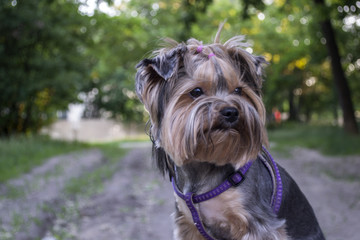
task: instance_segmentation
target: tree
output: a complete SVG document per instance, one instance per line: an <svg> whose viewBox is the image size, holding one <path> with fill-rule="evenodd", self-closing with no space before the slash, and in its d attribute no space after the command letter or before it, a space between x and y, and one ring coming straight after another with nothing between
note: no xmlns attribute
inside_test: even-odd
<svg viewBox="0 0 360 240"><path fill-rule="evenodd" d="M293 86L288 89L289 102L287 107L290 114L290 119L296 119L298 115L297 112L306 114L306 119L311 118L311 113L316 111L318 115L322 112L329 110L329 106L334 110L333 97L324 97L327 96L334 96L328 82L329 76L325 73L329 70L336 72L337 77L333 77L337 89L342 91L340 101L344 114L344 126L345 130L352 133L357 132L357 127L354 115L351 96L344 72L341 65L339 53L332 56L331 67L327 65L327 55L324 55L322 44L327 44L329 52L338 52L334 36L329 36L329 28L333 29L330 21L329 8L314 6L310 1L288 1L286 2L276 1L272 4L267 6L264 10L265 15L263 15L262 10L257 7L248 9L253 15L258 14L262 14L262 23L259 28L262 29L255 34L262 36L256 38L265 51L268 51L270 58L276 51L282 59L277 63L272 62L270 69L275 69L275 74L280 67L284 63L283 71L273 77L274 71L270 70L271 74L268 74L269 81L265 82L265 91L275 89L270 95L270 99L274 99L274 95L279 95L279 91L286 86ZM342 50L347 54L346 60L342 59L343 63L349 61L348 59L354 59L356 63L348 63L352 72L356 73L355 69L360 68L360 63L356 62L359 57L358 51L359 45L359 41L350 41L351 39L359 37L358 30L358 24L354 25L351 30L346 33L341 35ZM344 23L347 17L331 14L332 20L340 22L337 26L340 32L344 32ZM324 15L328 22L326 35L320 33L318 19L321 16L324 21ZM332 6L333 9L340 9L344 6L352 12L356 12L360 5L345 5L345 1L340 1L338 7ZM276 32L277 35L281 35L291 43L292 40L293 46L268 33L270 31ZM300 69L292 64L303 60L301 59L308 59L306 64ZM270 22L277 22L278 27L272 27ZM299 94L299 99L295 105L294 99L297 98L295 93ZM283 47L284 51L279 51L275 49ZM349 46L353 46L355 42L356 48L350 49ZM324 36L332 40L325 41ZM264 43L263 39L272 39ZM352 86L358 86L354 80ZM298 49L298 55L293 49ZM292 55L296 59L290 60ZM269 100L267 93L265 100ZM324 11L315 11L320 8ZM314 81L314 84L309 84L309 82ZM285 27L286 31L280 31ZM328 45L331 41L332 45ZM289 78L285 77L289 74ZM257 25L252 24L253 27ZM334 65L336 61L338 64Z"/></svg>
<svg viewBox="0 0 360 240"><path fill-rule="evenodd" d="M179 33L179 38L183 40L187 39L191 37L191 29L193 25L197 23L197 15L206 13L207 8L212 2L214 0L202 0L198 1L188 0L182 0L182 4L183 12L181 16L181 22L183 22L184 26L184 30Z"/></svg>
<svg viewBox="0 0 360 240"><path fill-rule="evenodd" d="M144 53L148 52L155 46L147 44L153 41L151 32L147 30L147 20L124 15L115 16L111 17L103 13L98 12L92 18L93 25L89 29L94 40L95 44L92 48L88 50L88 55L96 59L96 63L90 71L91 80L85 92L88 95L89 103L86 114L87 117L100 117L104 114L115 119L128 122L132 121L139 122L144 121L144 115L143 108L136 96L134 89L135 66L144 55ZM88 114L89 110L93 110L91 114Z"/></svg>
<svg viewBox="0 0 360 240"><path fill-rule="evenodd" d="M132 38L132 42L137 44L136 38L141 37L146 47L140 49L144 53L159 46L159 40L163 37L170 37L180 42L192 37L209 42L215 33L219 23L227 19L222 36L225 39L238 34L247 35L249 40L255 44L247 49L255 54L264 55L271 64L267 69L267 76L264 85L264 100L269 111L275 106L286 112L290 113L290 119L310 121L313 116L327 120L332 113L337 119L334 89L331 83L330 66L326 50L323 46L323 36L320 32L313 9L312 1L274 1L271 5L269 1L238 1L215 0L211 1L163 0L132 0L127 6L121 16L131 13L140 23L143 31L136 32L137 36ZM355 55L360 44L350 41L351 37L360 37L356 33L341 34L341 47L343 51L353 53L354 62L348 62L350 68L356 66L359 54ZM332 16L332 21L338 21L337 30L341 31L344 16ZM131 76L133 70L129 68L123 68L116 72ZM360 89L358 82L353 80L350 87ZM137 61L128 56L127 62L135 65ZM132 89L125 82L121 82L121 87L124 83L131 96ZM143 57L132 50L131 56L138 56L138 60ZM352 71L352 79L356 79L356 71ZM102 104L107 109L110 104ZM239 21L239 16L243 17ZM103 76L103 81L107 77ZM128 99L125 95L124 99Z"/></svg>
<svg viewBox="0 0 360 240"><path fill-rule="evenodd" d="M77 95L88 78L87 70L91 66L84 53L89 43L86 31L89 22L87 17L79 15L77 11L77 4L70 1L50 0L29 1L23 0L16 1L0 1L0 92L0 136L6 136L16 133L22 133L35 132L53 119L57 110L66 109L69 102L77 100Z"/></svg>
<svg viewBox="0 0 360 240"><path fill-rule="evenodd" d="M341 60L337 43L334 32L333 27L327 13L325 5L324 0L314 0L318 8L319 8L323 11L318 11L323 19L320 20L321 29L326 40L326 45L331 61L332 71L334 82L336 86L338 93L340 105L342 109L343 113L344 124L344 128L348 133L359 134L359 132L354 113L354 109L351 97L350 89L342 67Z"/></svg>
<svg viewBox="0 0 360 240"><path fill-rule="evenodd" d="M91 116L100 116L104 114L123 121L144 121L144 115L142 106L134 95L134 84L135 66L142 58L151 56L151 51L161 44L161 38L169 37L181 42L193 37L210 43L220 23L227 19L221 39L226 39L239 34L247 35L247 39L254 44L245 50L257 55L263 55L270 63L264 85L264 100L269 112L274 107L290 114L290 119L311 121L312 116L329 118L332 112L336 119L337 111L334 89L331 84L331 66L324 44L325 34L320 32L317 15L313 0L304 1L206 0L199 1L181 0L141 0L123 1L99 0L97 9L92 13L78 12L86 1L69 0L9 1L0 2L0 135L7 135L18 132L35 131L52 120L57 110L66 109L69 103L79 101L78 94L93 108ZM341 55L345 56L341 62L346 69L345 76L349 81L348 89L353 89L355 107L359 108L360 96L359 72L360 66L360 35L359 26L355 24L345 26L343 23L354 17L341 12L331 11L327 18L331 18L338 40L338 48ZM107 15L100 10L104 4L112 8L114 14ZM360 7L353 5L351 9L352 13Z"/></svg>

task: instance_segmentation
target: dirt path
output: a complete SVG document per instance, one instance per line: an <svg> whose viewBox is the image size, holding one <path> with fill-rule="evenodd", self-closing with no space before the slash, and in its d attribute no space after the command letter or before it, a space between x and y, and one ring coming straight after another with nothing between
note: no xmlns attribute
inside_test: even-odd
<svg viewBox="0 0 360 240"><path fill-rule="evenodd" d="M0 186L0 240L16 239L20 240L35 239L43 234L53 223L56 215L67 202L67 200L64 196L63 191L65 186L71 179L79 177L85 172L91 171L99 166L105 158L99 150L94 149L92 150L82 151L50 158L46 163L33 169L30 173L26 174L19 178L11 180L5 184Z"/></svg>
<svg viewBox="0 0 360 240"><path fill-rule="evenodd" d="M171 220L170 215L174 206L170 183L164 180L151 166L151 153L150 148L146 147L131 151L120 163L117 173L107 183L103 193L93 198L85 207L80 210L82 217L79 223L79 229L76 238L87 240L109 239L134 240L148 240L152 239L163 240L167 240L171 239Z"/></svg>
<svg viewBox="0 0 360 240"><path fill-rule="evenodd" d="M360 226L360 156L340 157L326 157L312 150L296 148L292 152L292 157L283 157L275 155L276 160L291 174L307 197L314 209L320 224L328 240L359 240L358 230Z"/></svg>
<svg viewBox="0 0 360 240"><path fill-rule="evenodd" d="M1 229L9 229L10 221L6 221L5 212L8 216L17 209L27 209L43 198L48 197L43 202L58 202L68 210L59 214L52 214L50 220L45 217L41 218L44 214L35 215L39 218L34 231L29 231L35 236L35 231L42 240L55 240L54 234L61 232L66 233L61 239L98 240L98 239L111 240L172 240L172 225L171 216L174 206L172 188L168 180L164 179L151 166L151 151L148 145L142 145L135 148L115 166L117 172L110 178L105 181L103 191L95 196L76 199L64 199L62 193L62 184L57 184L58 188L52 189L48 183L35 192L31 191L15 201L4 198L0 198L0 239L34 239L35 237L24 237L24 233L30 234L19 229L16 238L9 238L10 231L5 231ZM328 240L356 240L357 230L360 225L360 156L344 157L325 157L315 151L304 149L294 149L289 157L273 154L276 160L292 175L306 195L313 206L323 229ZM59 156L64 162L76 158L78 167L72 165L72 177L78 175L80 171L87 171L104 163L102 154L97 150L90 150L93 152L84 152L80 154ZM31 176L35 179L40 178L33 172L29 175L13 182L30 182ZM50 162L56 162L53 157L41 168L52 166ZM64 181L71 176L62 176L58 182ZM61 171L62 175L67 175L65 171ZM59 206L55 204L55 212ZM48 171L43 170L43 175ZM21 211L16 212L21 216ZM136 146L124 146L132 148ZM14 217L8 217L13 221ZM48 196L52 196L50 201ZM86 161L88 165L84 165Z"/></svg>

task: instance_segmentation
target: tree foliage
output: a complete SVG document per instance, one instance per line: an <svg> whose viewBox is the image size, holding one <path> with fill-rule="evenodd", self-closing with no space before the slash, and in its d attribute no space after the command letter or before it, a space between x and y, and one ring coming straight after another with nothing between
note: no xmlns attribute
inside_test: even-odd
<svg viewBox="0 0 360 240"><path fill-rule="evenodd" d="M88 11L82 10L93 1L79 0L40 0L36 1L14 0L1 0L0 9L0 136L20 132L35 131L53 119L57 110L66 109L69 102L84 101L87 106L86 116L93 117L104 115L125 121L145 121L144 110L136 98L134 91L134 82L135 66L138 61L150 55L152 50L159 46L161 38L170 37L180 42L192 37L208 42L213 38L219 24L226 19L222 36L223 41L237 34L244 34L253 45L246 50L255 54L264 56L270 64L266 69L266 80L264 84L264 98L269 114L274 107L287 114L289 119L306 121L317 120L335 122L339 119L340 114L336 88L332 81L330 60L325 46L326 41L319 24L324 9L331 19L340 53L342 66L349 83L355 110L360 114L360 84L358 80L360 76L360 15L360 1L328 0L326 8L319 8L312 0L297 1L271 0L262 1L236 0L167 0L97 1L98 5Z"/></svg>
<svg viewBox="0 0 360 240"><path fill-rule="evenodd" d="M1 1L0 10L0 87L1 91L0 98L0 135L8 135L13 133L35 131L51 120L58 109L66 109L68 103L76 100L77 93L81 90L88 77L88 69L92 67L85 55L85 48L89 46L85 30L89 20L80 16L73 4L67 1L53 1L49 0L31 1L17 1Z"/></svg>

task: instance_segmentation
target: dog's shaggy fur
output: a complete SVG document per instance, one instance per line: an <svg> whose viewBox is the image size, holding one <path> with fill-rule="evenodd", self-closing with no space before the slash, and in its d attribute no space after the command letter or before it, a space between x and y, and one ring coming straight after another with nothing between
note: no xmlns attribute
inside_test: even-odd
<svg viewBox="0 0 360 240"><path fill-rule="evenodd" d="M323 235L310 205L291 177L280 166L280 171L284 189L280 211L276 215L270 205L273 188L272 178L260 158L267 158L261 147L268 144L265 126L265 108L261 98L262 76L262 65L266 61L261 57L253 55L244 50L244 36L237 36L222 44L219 40L220 29L213 44L204 45L194 38L179 44L171 39L166 41L168 46L155 52L155 56L150 59L144 59L139 63L136 78L136 92L150 115L150 135L154 144L153 149L154 157L160 170L164 173L168 172L182 192L190 192L200 194L213 189L225 180L227 176L249 161L254 161L242 184L236 188L232 188L218 196L196 206L208 234L219 240L302 239L324 239ZM195 226L189 210L183 199L176 196L176 205L174 238L178 240L199 240L204 239Z"/></svg>

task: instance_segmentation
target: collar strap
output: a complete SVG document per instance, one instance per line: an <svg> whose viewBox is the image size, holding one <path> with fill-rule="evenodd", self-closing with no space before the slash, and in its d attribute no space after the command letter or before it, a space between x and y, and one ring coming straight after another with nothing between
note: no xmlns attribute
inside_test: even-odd
<svg viewBox="0 0 360 240"><path fill-rule="evenodd" d="M252 165L252 161L246 164L242 167L233 173L229 175L225 181L215 188L209 191L202 194L196 195L192 194L192 200L194 204L199 203L208 200L217 196L229 189L231 187L235 187L241 184L241 183L245 178L244 176L251 166ZM174 178L172 178L172 183L174 190L178 196L182 198L184 200L186 200L186 194L183 194L178 188L175 182Z"/></svg>
<svg viewBox="0 0 360 240"><path fill-rule="evenodd" d="M194 194L190 192L189 191L186 195L182 195L185 197L185 202L189 209L192 215L193 221L196 227L202 236L207 240L215 240L214 238L207 233L204 227L199 214L194 204L193 197L194 199Z"/></svg>
<svg viewBox="0 0 360 240"><path fill-rule="evenodd" d="M207 240L216 240L208 234L205 229L202 222L199 214L194 204L202 202L213 198L219 195L231 187L235 187L239 185L245 178L244 176L251 166L253 161L250 161L242 167L227 177L225 181L214 189L209 191L202 194L196 195L191 192L184 194L179 190L175 182L174 178L172 178L172 183L174 190L178 196L184 200L190 211L192 215L193 220L196 227L202 236Z"/></svg>
<svg viewBox="0 0 360 240"><path fill-rule="evenodd" d="M174 178L172 178L172 183L174 190L178 196L184 200L188 207L192 215L193 220L196 227L203 237L207 240L216 240L208 234L205 229L203 225L199 214L194 204L202 202L208 200L217 196L229 189L231 187L237 187L245 179L245 175L252 165L253 161L250 161L242 167L227 177L227 179L222 183L214 189L209 191L202 194L196 195L191 192L184 194L179 190L175 182ZM281 205L283 190L282 181L280 173L278 167L273 158L264 146L262 149L266 156L266 160L261 158L265 165L268 169L271 175L273 182L273 192L271 200L271 206L274 212L278 215Z"/></svg>
<svg viewBox="0 0 360 240"><path fill-rule="evenodd" d="M281 206L281 205L283 190L283 188L281 176L277 165L270 153L269 153L265 147L262 147L263 151L267 157L269 163L264 160L263 161L268 169L271 175L273 182L273 192L271 202L271 206L273 210L277 215L279 211Z"/></svg>

